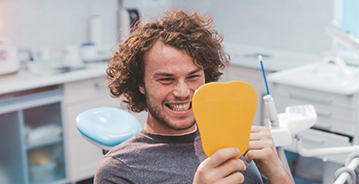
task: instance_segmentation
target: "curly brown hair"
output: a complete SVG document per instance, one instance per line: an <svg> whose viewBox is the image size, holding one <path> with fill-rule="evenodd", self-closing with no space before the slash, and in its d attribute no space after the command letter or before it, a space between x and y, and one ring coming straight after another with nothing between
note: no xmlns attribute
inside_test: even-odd
<svg viewBox="0 0 359 184"><path fill-rule="evenodd" d="M194 64L203 68L205 76L205 82L217 81L222 74L221 71L230 60L229 55L224 52L222 44L223 36L213 29L213 18L208 12L201 15L192 10L185 11L173 9L165 12L165 16L155 19L140 20L131 34L120 44L118 49L109 61L108 67L106 71L108 80L107 86L109 87L111 95L119 98L122 94L125 98L124 103L127 103L127 108L135 112L140 112L147 109L146 99L144 94L140 93L139 86L144 86L144 55L152 48L155 43L159 40L166 44L182 50L185 50L189 56L193 58Z"/></svg>

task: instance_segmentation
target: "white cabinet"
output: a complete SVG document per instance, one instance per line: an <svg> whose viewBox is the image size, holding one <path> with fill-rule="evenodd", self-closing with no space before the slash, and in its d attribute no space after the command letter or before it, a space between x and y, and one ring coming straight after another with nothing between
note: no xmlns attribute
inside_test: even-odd
<svg viewBox="0 0 359 184"><path fill-rule="evenodd" d="M32 184L59 183L66 183L69 181L67 172L68 164L66 157L66 140L64 128L66 127L63 123L63 98L60 87L57 85L42 88L38 88L9 94L4 94L0 95L0 183L9 184L15 183Z"/></svg>
<svg viewBox="0 0 359 184"><path fill-rule="evenodd" d="M268 80L273 83L271 93L275 101L278 113L283 113L286 106L312 104L317 111L318 119L312 128L303 133L303 147L308 149L317 148L340 147L347 146L358 145L359 141L359 125L358 127L359 117L358 99L359 91L359 79L356 75L350 76L344 75L338 66L330 63L323 65L319 62L274 73L268 76ZM333 183L333 175L337 168L344 165L346 158L350 153L339 154L315 157L320 159L324 157L327 162L321 163L324 166L322 170L323 176L323 183ZM294 144L285 148L288 150L295 151ZM356 71L359 67L348 66L351 71ZM312 167L308 164L305 169L309 174Z"/></svg>
<svg viewBox="0 0 359 184"><path fill-rule="evenodd" d="M122 100L110 97L109 89L105 86L107 80L105 76L73 82L64 84L64 92L65 102L68 143L68 152L70 175L71 182L76 182L85 179L93 177L98 163L103 156L102 151L100 148L93 145L85 140L75 126L75 120L77 115L82 112L89 109L99 107L116 107L125 109L124 105L121 106L121 101ZM147 114L145 112L141 113L132 113L140 122L143 126L147 118Z"/></svg>
<svg viewBox="0 0 359 184"><path fill-rule="evenodd" d="M280 84L281 83L274 83L272 87L272 95L275 100L278 113L284 112L286 106L312 104L316 109L318 117L318 121L314 124L313 129L304 132L303 137L303 146L306 148L321 148L328 147L349 146L356 142L356 131L358 119L358 94L348 95L344 95L304 88ZM341 154L337 155L327 156L328 160L344 165L347 154ZM286 147L289 150L294 151L294 145Z"/></svg>

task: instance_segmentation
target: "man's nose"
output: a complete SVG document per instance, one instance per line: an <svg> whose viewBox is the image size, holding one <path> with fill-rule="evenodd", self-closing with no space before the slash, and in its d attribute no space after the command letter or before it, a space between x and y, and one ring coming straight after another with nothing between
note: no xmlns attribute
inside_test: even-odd
<svg viewBox="0 0 359 184"><path fill-rule="evenodd" d="M190 94L190 89L188 85L188 83L187 85L184 81L182 82L178 82L173 92L173 94L175 97L184 98L188 97Z"/></svg>

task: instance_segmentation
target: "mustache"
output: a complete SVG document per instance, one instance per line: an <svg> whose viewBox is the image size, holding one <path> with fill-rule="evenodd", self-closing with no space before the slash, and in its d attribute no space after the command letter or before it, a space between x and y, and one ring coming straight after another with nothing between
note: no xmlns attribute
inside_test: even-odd
<svg viewBox="0 0 359 184"><path fill-rule="evenodd" d="M171 102L179 102L188 101L192 101L192 98L190 97L180 98L176 97L173 99L166 99L166 101Z"/></svg>

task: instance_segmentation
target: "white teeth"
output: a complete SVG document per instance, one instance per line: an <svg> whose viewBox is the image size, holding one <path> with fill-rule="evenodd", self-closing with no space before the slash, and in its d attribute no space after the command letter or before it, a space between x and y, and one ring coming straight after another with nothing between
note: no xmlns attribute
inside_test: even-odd
<svg viewBox="0 0 359 184"><path fill-rule="evenodd" d="M177 111L188 110L190 107L190 103L185 103L187 104L168 104L168 106L169 106L171 110Z"/></svg>

